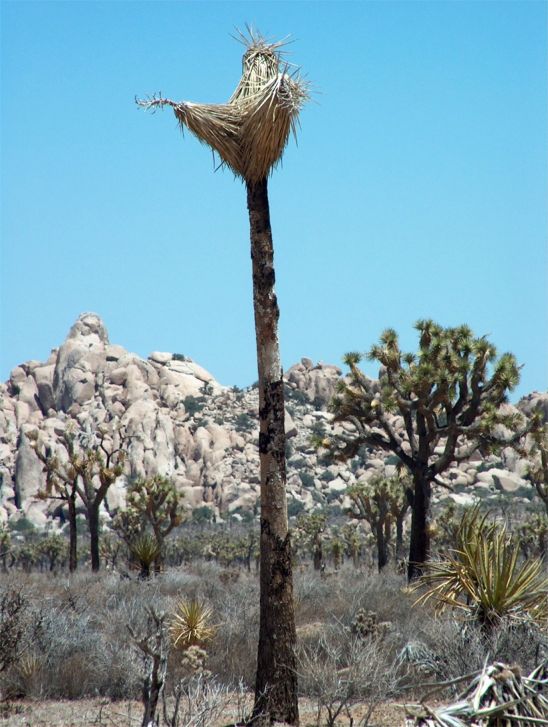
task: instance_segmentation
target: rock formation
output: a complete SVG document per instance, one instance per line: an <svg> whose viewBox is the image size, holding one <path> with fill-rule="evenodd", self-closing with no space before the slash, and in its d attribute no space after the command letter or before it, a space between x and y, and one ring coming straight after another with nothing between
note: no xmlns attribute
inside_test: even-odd
<svg viewBox="0 0 548 727"><path fill-rule="evenodd" d="M35 525L43 526L58 505L35 497L44 482L42 467L29 442L29 432L60 455L59 436L69 425L79 431L91 431L99 426L124 429L127 437L127 472L108 493L108 509L102 514L105 519L123 502L126 478L159 473L170 477L184 494L187 507L209 506L217 518L256 512L259 493L257 426L258 391L252 387L242 390L221 386L212 375L190 359L170 352L154 352L145 360L110 342L107 331L99 316L89 312L80 316L59 349L54 349L46 362L30 361L15 367L6 383L0 385L0 522L26 515ZM346 506L345 488L383 468L391 474L395 464L381 452L369 452L362 462L326 466L311 443L312 437L325 431L331 417L326 408L342 372L338 367L303 359L286 372L286 430L288 437L288 490L290 514L327 506L338 508ZM510 492L516 497L532 497L532 488L525 478L528 463L508 449L498 458L483 460L479 457L449 471L446 478L455 501L462 502L500 492ZM548 419L548 395L534 393L520 402L520 408L528 415L540 401Z"/></svg>

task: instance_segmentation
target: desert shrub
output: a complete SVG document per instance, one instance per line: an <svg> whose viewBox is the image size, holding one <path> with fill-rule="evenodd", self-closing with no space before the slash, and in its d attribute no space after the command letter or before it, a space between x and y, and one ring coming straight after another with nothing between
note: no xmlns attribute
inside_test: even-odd
<svg viewBox="0 0 548 727"><path fill-rule="evenodd" d="M306 471L302 471L298 473L302 484L304 488L310 489L314 488L314 479L313 475Z"/></svg>
<svg viewBox="0 0 548 727"><path fill-rule="evenodd" d="M334 624L325 630L315 645L301 648L298 655L299 683L302 694L316 702L316 725L331 727L338 723L338 718L343 715L350 720L353 706L359 705L365 708L361 716L350 722L358 727L368 725L373 710L378 703L395 696L399 688L399 680L396 663L390 659L384 638L374 636L358 637L340 624Z"/></svg>
<svg viewBox="0 0 548 727"><path fill-rule="evenodd" d="M305 506L303 502L294 498L288 501L288 517L295 517L302 513L305 509Z"/></svg>
<svg viewBox="0 0 548 727"><path fill-rule="evenodd" d="M14 588L8 588L0 594L0 672L4 671L17 662L25 646L23 637L26 629L25 619L28 606L28 601L21 591Z"/></svg>
<svg viewBox="0 0 548 727"><path fill-rule="evenodd" d="M204 408L205 403L202 397L197 398L191 395L189 395L184 398L183 402L185 411L190 418L199 412Z"/></svg>
<svg viewBox="0 0 548 727"><path fill-rule="evenodd" d="M412 636L400 651L399 658L402 670L407 673L411 683L419 685L420 681L449 681L471 672L481 670L486 660L520 665L523 670L530 671L548 657L548 637L542 630L531 624L513 624L509 622L504 623L487 637L478 624L460 622L452 618L434 618L429 613L416 626ZM449 690L452 696L458 693L462 685L456 685Z"/></svg>
<svg viewBox="0 0 548 727"><path fill-rule="evenodd" d="M202 524L211 523L214 518L214 514L213 509L206 505L205 505L194 508L192 511L192 521L198 525Z"/></svg>
<svg viewBox="0 0 548 727"><path fill-rule="evenodd" d="M296 388L291 387L286 385L284 388L285 397L286 401L302 406L310 404L310 400L306 393Z"/></svg>
<svg viewBox="0 0 548 727"><path fill-rule="evenodd" d="M235 429L240 432L253 430L256 427L257 421L244 411L236 416L235 423Z"/></svg>
<svg viewBox="0 0 548 727"><path fill-rule="evenodd" d="M226 589L218 597L210 600L213 610L215 623L219 624L215 638L208 650L208 668L215 674L221 675L228 683L237 684L240 679L250 687L254 684L257 652L257 643L259 628L259 589L257 580L242 574L233 588Z"/></svg>

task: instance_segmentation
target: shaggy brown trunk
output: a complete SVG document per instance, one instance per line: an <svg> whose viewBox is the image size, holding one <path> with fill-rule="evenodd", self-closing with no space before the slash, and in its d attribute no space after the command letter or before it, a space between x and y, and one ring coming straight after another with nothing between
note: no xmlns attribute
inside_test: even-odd
<svg viewBox="0 0 548 727"><path fill-rule="evenodd" d="M254 724L270 724L274 722L285 722L295 726L299 723L295 648L296 644L290 538L287 519L283 376L280 358L277 332L279 313L274 287L275 280L272 239L267 190L267 179L254 183L247 182L247 200L250 222L251 252L253 272L253 294L258 363L260 432L259 437L261 492L260 579L260 624L254 714Z"/></svg>
<svg viewBox="0 0 548 727"><path fill-rule="evenodd" d="M77 567L77 534L76 511L76 491L69 494L67 501L68 507L69 533L69 571L72 572L76 571Z"/></svg>
<svg viewBox="0 0 548 727"><path fill-rule="evenodd" d="M431 488L430 482L426 478L422 472L413 473L414 489L413 493L409 559L408 570L408 581L416 580L422 573L424 563L428 560L430 551L430 536L429 523Z"/></svg>

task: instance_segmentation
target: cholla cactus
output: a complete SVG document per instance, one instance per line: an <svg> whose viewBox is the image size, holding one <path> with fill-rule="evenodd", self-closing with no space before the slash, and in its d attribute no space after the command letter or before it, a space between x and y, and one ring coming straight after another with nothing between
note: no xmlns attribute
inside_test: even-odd
<svg viewBox="0 0 548 727"><path fill-rule="evenodd" d="M362 608L357 611L351 625L351 630L353 634L362 639L370 637L382 637L391 629L391 622L379 622L377 613L373 611L367 611Z"/></svg>
<svg viewBox="0 0 548 727"><path fill-rule="evenodd" d="M198 645L193 645L184 650L181 661L181 665L185 673L190 676L201 675L205 677L211 676L211 672L205 668L207 657L207 651Z"/></svg>

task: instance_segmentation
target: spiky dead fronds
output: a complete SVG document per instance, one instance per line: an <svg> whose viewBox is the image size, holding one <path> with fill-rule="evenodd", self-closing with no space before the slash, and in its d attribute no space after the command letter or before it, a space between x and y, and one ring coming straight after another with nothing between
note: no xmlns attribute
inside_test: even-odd
<svg viewBox="0 0 548 727"><path fill-rule="evenodd" d="M450 705L432 708L423 700L420 705L404 705L407 713L406 725L417 727L492 727L496 725L507 727L522 727L547 724L548 701L545 695L545 690L548 683L548 661L544 660L529 676L522 676L518 668L501 663L486 664L481 672L437 685L430 685L438 688L431 689L429 695L433 694L441 688L474 677L464 692Z"/></svg>
<svg viewBox="0 0 548 727"><path fill-rule="evenodd" d="M139 106L149 109L167 105L172 107L181 127L186 127L201 141L218 153L222 161L238 176L251 183L255 183L266 177L281 158L291 131L295 134L299 111L309 97L308 87L297 71L291 73L281 59L280 43L269 43L260 35L250 31L250 39L244 39L247 49L243 57L242 77L236 89L226 104L203 104L188 102L176 102L157 96L147 100L136 100Z"/></svg>

